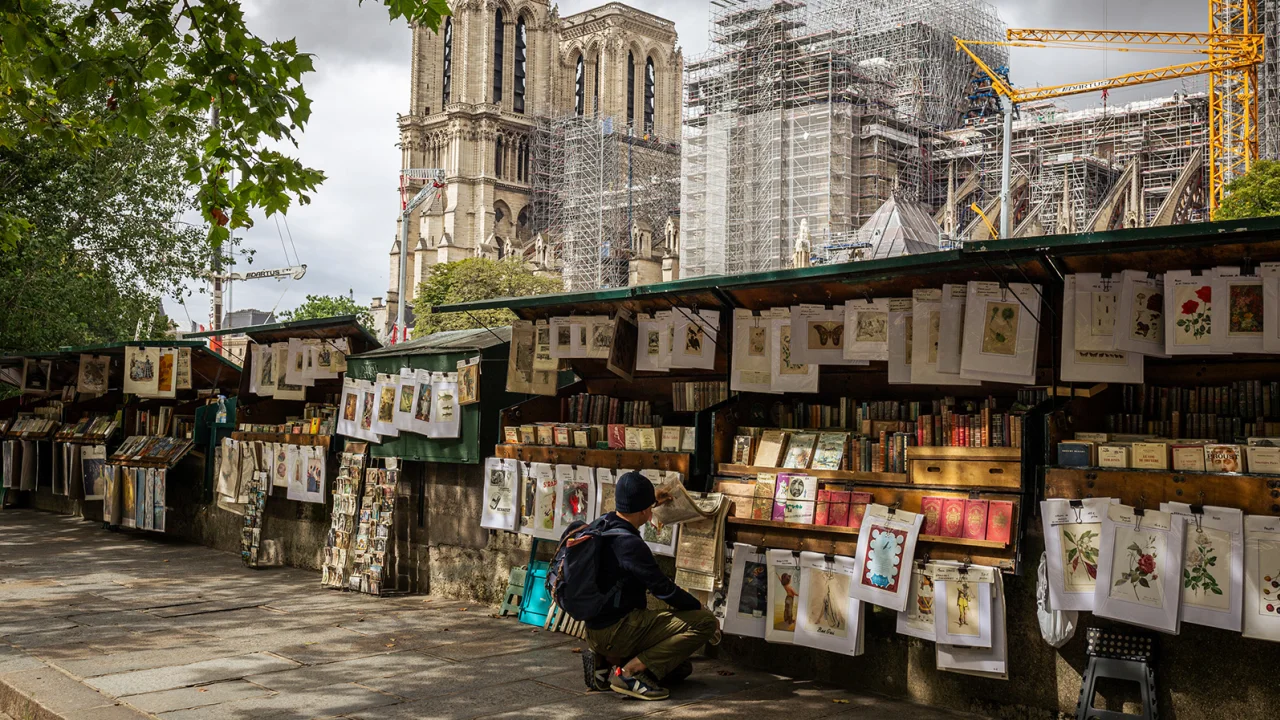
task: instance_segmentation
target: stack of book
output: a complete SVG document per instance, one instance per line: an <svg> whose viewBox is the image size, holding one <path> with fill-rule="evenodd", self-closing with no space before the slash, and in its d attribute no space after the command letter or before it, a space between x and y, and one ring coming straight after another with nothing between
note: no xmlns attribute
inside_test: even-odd
<svg viewBox="0 0 1280 720"><path fill-rule="evenodd" d="M112 464L129 464L139 462L155 463L171 466L179 460L193 447L191 439L153 436L138 436L128 437L110 457Z"/></svg>
<svg viewBox="0 0 1280 720"><path fill-rule="evenodd" d="M692 452L694 448L694 428L685 426L630 425L618 423L604 425L544 422L517 426L504 426L504 443L514 445L518 444L591 449L609 449L676 452Z"/></svg>
<svg viewBox="0 0 1280 720"><path fill-rule="evenodd" d="M1164 438L1141 434L1137 435L1079 432L1073 440L1059 442L1057 449L1057 465L1064 467L1094 467L1120 469L1171 470L1177 472L1200 472L1280 474L1280 438L1251 437L1242 442L1221 443L1211 439L1183 438Z"/></svg>

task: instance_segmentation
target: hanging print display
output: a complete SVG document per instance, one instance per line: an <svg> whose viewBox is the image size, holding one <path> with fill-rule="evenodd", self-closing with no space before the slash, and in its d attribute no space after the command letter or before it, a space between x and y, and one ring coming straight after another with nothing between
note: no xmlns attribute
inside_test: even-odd
<svg viewBox="0 0 1280 720"><path fill-rule="evenodd" d="M1264 291L1262 278L1255 275L1242 276L1238 267L1221 267L1212 281L1213 296L1221 300L1212 307L1213 319L1211 327L1211 349L1216 352L1240 352L1259 353L1264 351Z"/></svg>
<svg viewBox="0 0 1280 720"><path fill-rule="evenodd" d="M1041 302L1040 286L1026 283L1011 283L1002 287L998 282L968 282L960 375L970 379L1026 384L1035 384L1035 359L1038 343Z"/></svg>
<svg viewBox="0 0 1280 720"><path fill-rule="evenodd" d="M1101 544L1102 520L1109 505L1116 501L1109 498L1091 498L1083 500L1050 499L1041 502L1048 567L1050 605L1057 611L1093 610Z"/></svg>
<svg viewBox="0 0 1280 720"><path fill-rule="evenodd" d="M558 541L560 534L557 519L558 485L558 474L552 465L545 463L530 463L530 469L534 480L535 506L533 536L541 539Z"/></svg>
<svg viewBox="0 0 1280 720"><path fill-rule="evenodd" d="M951 645L988 648L992 646L992 592L997 570L991 567L947 564L936 566L933 575L935 598L934 611L936 642Z"/></svg>
<svg viewBox="0 0 1280 720"><path fill-rule="evenodd" d="M1114 350L1152 356L1167 357L1165 349L1166 344L1169 306L1166 293L1166 278L1158 274L1126 269L1121 275L1116 316L1116 327L1113 332ZM1073 297L1071 302L1076 303L1077 298ZM1076 296L1081 295L1077 287Z"/></svg>
<svg viewBox="0 0 1280 720"><path fill-rule="evenodd" d="M81 354L77 379L77 392L88 395L97 395L105 393L108 388L110 364L110 357Z"/></svg>
<svg viewBox="0 0 1280 720"><path fill-rule="evenodd" d="M1180 621L1235 631L1241 629L1242 589L1244 584L1243 513L1239 509L1207 506L1193 508L1190 504L1165 502L1159 508L1185 520L1185 527L1180 614Z"/></svg>
<svg viewBox="0 0 1280 720"><path fill-rule="evenodd" d="M1068 276L1072 282L1071 288L1064 290L1071 295L1073 312L1063 312L1064 341L1069 329L1076 349L1098 351L1115 350L1115 332L1121 280L1097 273L1082 273ZM1162 300L1151 303L1157 308L1156 312L1163 312Z"/></svg>
<svg viewBox="0 0 1280 720"><path fill-rule="evenodd" d="M824 556L820 553L804 552L800 556L800 601L792 642L796 644L853 656L860 655L863 649L862 634L863 603L848 594L856 567L853 558L838 556Z"/></svg>
<svg viewBox="0 0 1280 720"><path fill-rule="evenodd" d="M885 298L867 299L845 301L844 317L847 336L844 347L844 358L850 360L872 360L887 361L889 350L889 299Z"/></svg>
<svg viewBox="0 0 1280 720"><path fill-rule="evenodd" d="M1006 623L1006 610L1002 574L996 573L992 586L993 602L991 616L991 647L953 645L940 642L935 645L935 661L937 669L984 677L1008 680L1008 653Z"/></svg>
<svg viewBox="0 0 1280 720"><path fill-rule="evenodd" d="M519 486L519 464L517 460L491 457L486 459L484 474L485 480L481 527L496 530L516 531L518 523L518 511L516 505L517 493Z"/></svg>
<svg viewBox="0 0 1280 720"><path fill-rule="evenodd" d="M918 561L913 564L911 582L906 609L897 615L897 633L932 641L936 641L936 634L934 614L935 593L933 577L935 566Z"/></svg>
<svg viewBox="0 0 1280 720"><path fill-rule="evenodd" d="M292 475L289 479L287 494L288 499L297 501L323 504L325 500L326 472L326 452L323 446L297 446L297 458Z"/></svg>
<svg viewBox="0 0 1280 720"><path fill-rule="evenodd" d="M798 618L800 598L800 571L798 554L788 550L771 549L767 551L768 573L768 616L765 627L765 640L777 643L792 643Z"/></svg>
<svg viewBox="0 0 1280 720"><path fill-rule="evenodd" d="M940 372L959 375L961 367L961 355L965 316L965 306L967 295L967 283L945 284L942 286L938 357L938 368Z"/></svg>
<svg viewBox="0 0 1280 720"><path fill-rule="evenodd" d="M1079 332L1080 315L1077 304L1082 297L1087 297L1092 302L1097 302L1095 292L1082 293L1076 289L1077 275L1066 275L1064 281L1063 310L1061 344L1061 364L1060 375L1062 380L1080 382L1103 382L1142 383L1144 379L1144 355L1112 349L1080 349L1075 345ZM1071 328L1073 315L1076 319L1075 333Z"/></svg>
<svg viewBox="0 0 1280 720"><path fill-rule="evenodd" d="M671 310L663 310L651 314L641 314L637 316L637 345L636 370L656 372L667 372L671 369L673 325Z"/></svg>
<svg viewBox="0 0 1280 720"><path fill-rule="evenodd" d="M898 510L878 504L869 504L865 511L858 537L855 580L852 587L853 596L861 600L899 612L905 610L910 583L909 578L917 540L924 515Z"/></svg>
<svg viewBox="0 0 1280 720"><path fill-rule="evenodd" d="M970 386L979 385L980 381L961 378L958 372L958 346L955 354L957 358L957 372L944 372L942 368L944 337L947 331L944 327L943 316L942 289L918 289L913 291L912 306L912 329L910 366L910 382L914 384L937 385L959 385ZM957 346L960 338L957 330L955 339Z"/></svg>
<svg viewBox="0 0 1280 720"><path fill-rule="evenodd" d="M414 431L414 426L414 402L417 390L416 374L414 370L407 368L401 368L398 379L395 405L393 414L395 427L402 431Z"/></svg>
<svg viewBox="0 0 1280 720"><path fill-rule="evenodd" d="M590 522L594 517L594 480L591 467L585 466L560 464L555 467L558 486L558 529L561 534L573 522Z"/></svg>
<svg viewBox="0 0 1280 720"><path fill-rule="evenodd" d="M1094 610L1095 615L1174 634L1179 630L1178 612L1182 577L1184 519L1158 510L1137 511L1132 507L1116 504L1109 505L1103 519Z"/></svg>
<svg viewBox="0 0 1280 720"><path fill-rule="evenodd" d="M913 351L913 300L909 298L890 299L888 316L889 324L888 380L889 384L907 384L911 382L911 367Z"/></svg>
<svg viewBox="0 0 1280 720"><path fill-rule="evenodd" d="M750 637L764 638L769 605L768 600L769 574L766 557L753 546L735 542L733 550L733 564L731 569L724 625L724 632Z"/></svg>
<svg viewBox="0 0 1280 720"><path fill-rule="evenodd" d="M480 355L470 359L458 361L457 365L458 387L458 405L464 405L473 404L479 402L480 365Z"/></svg>
<svg viewBox="0 0 1280 720"><path fill-rule="evenodd" d="M734 310L733 342L731 356L730 391L772 393L770 365L771 358L769 334L772 325L770 321L757 315L751 310L738 308Z"/></svg>
<svg viewBox="0 0 1280 720"><path fill-rule="evenodd" d="M672 315L674 332L671 367L676 368L691 368L710 369L714 367L717 339L720 322L720 312L716 310L702 310L694 311L687 308L675 308Z"/></svg>
<svg viewBox="0 0 1280 720"><path fill-rule="evenodd" d="M1261 263L1258 269L1258 273L1263 283L1263 304L1264 314L1263 351L1269 353L1280 353L1280 263L1275 262Z"/></svg>
<svg viewBox="0 0 1280 720"><path fill-rule="evenodd" d="M771 367L770 390L776 393L784 392L813 393L818 392L819 366L797 363L792 352L792 346L796 339L794 338L790 313L786 308L774 308L762 313L762 319L767 319L770 324L769 328Z"/></svg>
<svg viewBox="0 0 1280 720"><path fill-rule="evenodd" d="M1214 313L1213 289L1218 272L1216 268L1203 271L1178 271L1166 272L1164 276L1165 342L1165 355L1212 354L1212 329Z"/></svg>
<svg viewBox="0 0 1280 720"><path fill-rule="evenodd" d="M158 370L160 355L160 349L155 347L145 347L125 346L125 370L123 391L127 394L154 396L156 392L158 381Z"/></svg>
<svg viewBox="0 0 1280 720"><path fill-rule="evenodd" d="M843 307L829 309L822 305L802 304L790 307L791 326L795 335L792 342L793 363L801 364L846 365L863 363L852 362L844 357L845 333L845 312Z"/></svg>
<svg viewBox="0 0 1280 720"><path fill-rule="evenodd" d="M1243 600L1243 637L1280 642L1280 518L1267 516L1249 515L1244 518L1246 567Z"/></svg>
<svg viewBox="0 0 1280 720"><path fill-rule="evenodd" d="M615 480L614 471L608 468L601 467L595 469L596 485L596 506L595 511L597 518L615 510ZM619 470L618 469L618 478L627 471Z"/></svg>

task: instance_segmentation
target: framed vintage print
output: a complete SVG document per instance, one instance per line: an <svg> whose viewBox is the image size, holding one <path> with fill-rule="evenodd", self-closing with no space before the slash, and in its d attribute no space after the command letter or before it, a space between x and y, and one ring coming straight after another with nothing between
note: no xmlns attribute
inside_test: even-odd
<svg viewBox="0 0 1280 720"><path fill-rule="evenodd" d="M1090 611L1094 608L1101 540L1102 520L1109 506L1117 501L1110 498L1090 498L1076 501L1049 499L1041 502L1047 559L1050 606L1060 610Z"/></svg>
<svg viewBox="0 0 1280 720"><path fill-rule="evenodd" d="M961 356L967 294L967 283L943 284L941 295L941 312L938 355L938 370L943 373L959 375L961 366Z"/></svg>
<svg viewBox="0 0 1280 720"><path fill-rule="evenodd" d="M157 374L155 396L165 398L171 398L176 396L176 370L178 350L169 348L161 349L157 366Z"/></svg>
<svg viewBox="0 0 1280 720"><path fill-rule="evenodd" d="M448 373L434 372L431 376L433 402L431 412L431 419L427 426L426 436L433 438L460 438L462 410L457 402L457 397L459 381L457 373Z"/></svg>
<svg viewBox="0 0 1280 720"><path fill-rule="evenodd" d="M973 647L992 647L992 633L993 587L998 570L992 567L948 564L936 566L933 577L935 633L937 643Z"/></svg>
<svg viewBox="0 0 1280 720"><path fill-rule="evenodd" d="M552 353L551 330L549 320L541 319L534 322L534 352L533 367L534 371L547 371L554 372L558 371L560 362Z"/></svg>
<svg viewBox="0 0 1280 720"><path fill-rule="evenodd" d="M480 524L482 528L516 532L518 524L518 510L516 506L519 488L519 464L517 460L492 457L486 459L484 473L484 497Z"/></svg>
<svg viewBox="0 0 1280 720"><path fill-rule="evenodd" d="M671 368L688 368L713 369L715 362L716 348L720 322L720 310L693 310L686 308L677 307L672 312L674 334L673 338Z"/></svg>
<svg viewBox="0 0 1280 720"><path fill-rule="evenodd" d="M909 298L895 298L889 300L889 311L888 315L889 325L888 382L892 384L909 384L911 380L911 367L913 351L914 331L913 300Z"/></svg>
<svg viewBox="0 0 1280 720"><path fill-rule="evenodd" d="M1250 515L1245 517L1245 581L1243 591L1243 637L1280 642L1280 581L1280 518L1268 516Z"/></svg>
<svg viewBox="0 0 1280 720"><path fill-rule="evenodd" d="M935 565L917 561L913 565L911 581L906 609L897 615L896 633L936 642L936 634L934 613L935 594L933 576Z"/></svg>
<svg viewBox="0 0 1280 720"><path fill-rule="evenodd" d="M1080 273L1069 276L1072 281L1071 299L1073 312L1063 314L1064 340L1069 330L1076 349L1099 351L1115 350L1115 331L1122 278L1098 273ZM1163 312L1162 300L1149 303L1152 307L1159 308L1154 312ZM1145 302L1142 310L1150 312L1146 307Z"/></svg>
<svg viewBox="0 0 1280 720"><path fill-rule="evenodd" d="M1152 356L1166 357L1165 349L1168 335L1168 304L1166 290L1167 278L1154 273L1134 270L1125 270L1121 274L1116 316L1116 326L1113 332L1114 350ZM1077 302L1074 295L1071 302Z"/></svg>
<svg viewBox="0 0 1280 720"><path fill-rule="evenodd" d="M480 356L467 360L459 361L457 365L458 385L458 405L469 405L479 402L480 366Z"/></svg>
<svg viewBox="0 0 1280 720"><path fill-rule="evenodd" d="M606 369L624 380L631 382L637 369L638 327L629 310L621 309L614 319L610 337L611 341L606 362Z"/></svg>
<svg viewBox="0 0 1280 720"><path fill-rule="evenodd" d="M1008 680L1008 646L1006 622L1007 609L1004 598L1003 578L1001 573L996 573L992 591L993 600L991 618L991 647L978 647L946 644L940 642L935 645L935 666L940 670L996 679Z"/></svg>

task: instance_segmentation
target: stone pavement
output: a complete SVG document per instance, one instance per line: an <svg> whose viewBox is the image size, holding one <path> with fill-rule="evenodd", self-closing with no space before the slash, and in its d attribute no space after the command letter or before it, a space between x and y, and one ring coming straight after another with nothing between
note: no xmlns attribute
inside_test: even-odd
<svg viewBox="0 0 1280 720"><path fill-rule="evenodd" d="M0 720L110 720L297 719L470 718L721 718L738 717L939 719L973 717L834 689L698 658L694 677L675 689L669 701L644 703L609 693L586 693L581 680L580 640L495 617L493 608L421 595L381 599L320 588L317 573L295 569L248 570L236 556L153 534L112 533L78 519L25 510L0 511Z"/></svg>

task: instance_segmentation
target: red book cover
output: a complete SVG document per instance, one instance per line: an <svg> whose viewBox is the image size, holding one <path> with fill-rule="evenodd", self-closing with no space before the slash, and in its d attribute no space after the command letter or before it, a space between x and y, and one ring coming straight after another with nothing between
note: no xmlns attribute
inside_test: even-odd
<svg viewBox="0 0 1280 720"><path fill-rule="evenodd" d="M963 537L965 507L966 499L948 498L943 498L942 511L942 526L939 535L946 537Z"/></svg>
<svg viewBox="0 0 1280 720"><path fill-rule="evenodd" d="M862 492L851 492L849 509L847 521L847 527L857 529L861 527L866 508L872 501L872 497L870 493Z"/></svg>
<svg viewBox="0 0 1280 720"><path fill-rule="evenodd" d="M625 440L625 432L626 426L621 424L611 424L607 426L608 442L609 449L625 449L626 445Z"/></svg>
<svg viewBox="0 0 1280 720"><path fill-rule="evenodd" d="M943 498L930 496L927 496L922 499L922 512L924 515L924 520L920 534L935 536L941 535L941 524L943 504Z"/></svg>
<svg viewBox="0 0 1280 720"><path fill-rule="evenodd" d="M988 501L968 499L965 505L965 521L963 535L965 539L983 540L986 536L986 532L988 509Z"/></svg>
<svg viewBox="0 0 1280 720"><path fill-rule="evenodd" d="M828 525L828 519L830 504L830 499L831 491L822 489L817 490L814 521L813 524L823 526Z"/></svg>
<svg viewBox="0 0 1280 720"><path fill-rule="evenodd" d="M828 490L829 504L826 526L846 527L848 520L850 491L844 491Z"/></svg>
<svg viewBox="0 0 1280 720"><path fill-rule="evenodd" d="M989 504L986 532L986 539L1007 544L1010 540L1011 536L1012 511L1013 505L1012 501L991 500Z"/></svg>

